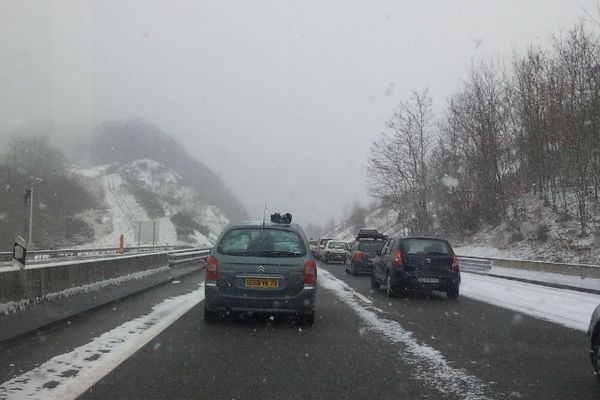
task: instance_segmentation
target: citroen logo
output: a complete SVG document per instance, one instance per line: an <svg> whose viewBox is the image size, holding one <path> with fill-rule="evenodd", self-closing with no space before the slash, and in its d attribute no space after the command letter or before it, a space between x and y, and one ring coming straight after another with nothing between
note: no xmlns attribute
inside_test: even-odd
<svg viewBox="0 0 600 400"><path fill-rule="evenodd" d="M430 264L431 262L431 258L426 258L426 263Z"/></svg>
<svg viewBox="0 0 600 400"><path fill-rule="evenodd" d="M257 272L261 273L265 273L265 268L262 266L260 266L257 268Z"/></svg>

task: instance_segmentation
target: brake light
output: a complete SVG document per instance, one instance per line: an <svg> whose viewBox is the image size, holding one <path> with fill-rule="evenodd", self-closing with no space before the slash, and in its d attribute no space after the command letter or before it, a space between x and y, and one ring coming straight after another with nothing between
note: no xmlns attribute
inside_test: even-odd
<svg viewBox="0 0 600 400"><path fill-rule="evenodd" d="M353 256L353 259L363 259L364 257L364 252L362 251L356 251Z"/></svg>
<svg viewBox="0 0 600 400"><path fill-rule="evenodd" d="M401 250L397 250L394 255L394 259L393 264L394 262L394 267L399 268L404 268L403 257Z"/></svg>
<svg viewBox="0 0 600 400"><path fill-rule="evenodd" d="M207 262L206 277L206 281L216 281L218 277L218 262L215 256L209 256Z"/></svg>
<svg viewBox="0 0 600 400"><path fill-rule="evenodd" d="M312 259L307 261L304 265L303 273L304 277L304 284L314 284L316 281L317 273L315 260L312 260Z"/></svg>
<svg viewBox="0 0 600 400"><path fill-rule="evenodd" d="M455 272L459 272L459 259L456 254L454 256L453 254L452 270Z"/></svg>

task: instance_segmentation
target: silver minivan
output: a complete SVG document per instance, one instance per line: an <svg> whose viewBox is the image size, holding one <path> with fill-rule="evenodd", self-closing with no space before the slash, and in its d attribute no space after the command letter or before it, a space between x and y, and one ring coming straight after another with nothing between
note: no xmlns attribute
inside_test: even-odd
<svg viewBox="0 0 600 400"><path fill-rule="evenodd" d="M305 233L299 225L291 224L291 215L288 223L269 222L247 222L232 224L223 230L207 261L205 289L205 304L204 317L206 322L212 322L217 319L220 312L240 312L285 313L298 315L304 325L312 325L314 321L314 313L317 283L317 271L316 262L311 254Z"/></svg>

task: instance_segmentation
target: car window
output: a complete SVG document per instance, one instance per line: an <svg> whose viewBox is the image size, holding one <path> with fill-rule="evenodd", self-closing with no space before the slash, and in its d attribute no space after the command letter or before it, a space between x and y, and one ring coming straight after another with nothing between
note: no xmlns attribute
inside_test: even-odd
<svg viewBox="0 0 600 400"><path fill-rule="evenodd" d="M342 249L346 250L348 249L348 245L346 242L334 241L330 241L327 246L330 249Z"/></svg>
<svg viewBox="0 0 600 400"><path fill-rule="evenodd" d="M364 241L358 242L358 250L363 251L375 253L378 253L384 244L385 242L381 240L366 240Z"/></svg>
<svg viewBox="0 0 600 400"><path fill-rule="evenodd" d="M403 245L403 249L406 254L439 254L450 255L452 254L452 250L448 243L444 241L439 240L421 239L409 239L404 241Z"/></svg>
<svg viewBox="0 0 600 400"><path fill-rule="evenodd" d="M225 255L248 256L277 257L300 257L306 255L306 251L302 238L295 232L290 230L257 228L237 228L231 230L224 235L218 245L218 252Z"/></svg>

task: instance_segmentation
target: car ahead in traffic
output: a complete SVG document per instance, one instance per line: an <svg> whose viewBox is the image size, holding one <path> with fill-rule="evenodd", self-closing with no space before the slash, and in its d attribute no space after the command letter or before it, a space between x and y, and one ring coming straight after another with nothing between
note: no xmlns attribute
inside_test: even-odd
<svg viewBox="0 0 600 400"><path fill-rule="evenodd" d="M371 273L373 262L388 238L376 231L365 232L360 230L356 236L356 240L351 245L349 255L346 260L345 265L345 271L355 275L361 273Z"/></svg>
<svg viewBox="0 0 600 400"><path fill-rule="evenodd" d="M245 222L229 225L221 234L207 261L205 289L205 304L204 317L207 322L216 321L220 312L248 312L296 314L304 325L312 325L314 321L314 313L317 284L317 271L316 262L310 253L305 233L299 225L291 224L291 216L282 220L275 213L271 223L257 222Z"/></svg>
<svg viewBox="0 0 600 400"><path fill-rule="evenodd" d="M385 285L388 296L404 295L411 289L430 291L436 290L446 292L448 298L455 299L459 297L460 277L458 258L449 243L445 240L435 238L415 237L405 237L401 238L391 238L385 243L373 264L373 272L371 276L371 287L376 290Z"/></svg>
<svg viewBox="0 0 600 400"><path fill-rule="evenodd" d="M326 243L323 254L323 259L324 263L328 263L334 261L339 261L345 263L346 259L348 256L349 248L348 243L344 241L331 240Z"/></svg>
<svg viewBox="0 0 600 400"><path fill-rule="evenodd" d="M334 239L331 238L321 238L319 241L317 249L317 253L315 258L319 260L322 260L326 244L330 241Z"/></svg>
<svg viewBox="0 0 600 400"><path fill-rule="evenodd" d="M309 248L313 257L316 257L318 250L319 241L317 240L309 240Z"/></svg>
<svg viewBox="0 0 600 400"><path fill-rule="evenodd" d="M600 379L600 304L594 311L591 318L587 333L590 338L590 356L591 362L595 372L596 376Z"/></svg>

